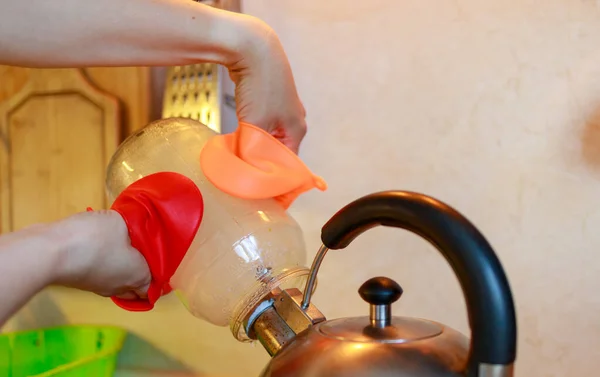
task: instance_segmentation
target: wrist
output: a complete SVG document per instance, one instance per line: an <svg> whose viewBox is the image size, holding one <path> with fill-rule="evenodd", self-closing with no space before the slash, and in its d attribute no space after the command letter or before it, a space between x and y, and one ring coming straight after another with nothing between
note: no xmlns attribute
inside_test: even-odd
<svg viewBox="0 0 600 377"><path fill-rule="evenodd" d="M62 284L67 281L72 273L72 268L73 262L79 259L79 246L82 242L80 240L84 235L73 232L71 223L72 221L70 217L47 225L44 234L44 238L49 245L52 245L51 250L53 265L50 284Z"/></svg>
<svg viewBox="0 0 600 377"><path fill-rule="evenodd" d="M54 254L57 261L57 266L53 275L53 279L52 284L66 285L69 286L76 284L80 280L94 267L93 265L96 255L94 255L96 249L94 246L102 236L100 233L104 223L122 219L119 214L113 211L95 211L93 212L83 212L71 216L52 224L51 229L48 235L55 246Z"/></svg>
<svg viewBox="0 0 600 377"><path fill-rule="evenodd" d="M237 68L239 62L246 62L245 65L264 53L265 47L269 45L269 40L273 38L274 33L272 29L265 23L261 20L252 16L216 9L212 9L215 13L214 22L214 26L210 29L212 35L210 39L212 41L214 57L212 59L202 56L196 60L203 61L211 61L224 66L229 69L233 69ZM199 35L195 38L200 44L206 44L206 35ZM197 49L201 52L201 47Z"/></svg>

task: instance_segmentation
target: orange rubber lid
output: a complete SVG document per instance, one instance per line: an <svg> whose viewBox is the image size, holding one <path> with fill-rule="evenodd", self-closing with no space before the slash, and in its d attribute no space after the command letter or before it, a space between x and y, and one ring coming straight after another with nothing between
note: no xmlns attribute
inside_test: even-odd
<svg viewBox="0 0 600 377"><path fill-rule="evenodd" d="M229 134L218 135L210 139L203 148L200 157L201 167L207 179L219 189L230 195L245 199L274 199L287 209L300 194L311 189L316 188L322 191L326 190L327 184L321 177L314 175L298 156L281 142L267 132L255 126L241 122L236 131Z"/></svg>

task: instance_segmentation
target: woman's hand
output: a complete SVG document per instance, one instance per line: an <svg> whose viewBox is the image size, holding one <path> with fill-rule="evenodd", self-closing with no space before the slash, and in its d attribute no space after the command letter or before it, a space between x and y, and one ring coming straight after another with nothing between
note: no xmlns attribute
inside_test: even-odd
<svg viewBox="0 0 600 377"><path fill-rule="evenodd" d="M305 110L299 98L288 59L276 33L266 23L250 17L247 21L250 38L249 42L241 47L240 59L227 66L231 77L236 86L235 92L238 120L257 126L265 130L282 142L297 154L300 144L306 133Z"/></svg>
<svg viewBox="0 0 600 377"><path fill-rule="evenodd" d="M130 245L127 228L121 216L113 211L97 211L77 214L54 223L39 224L0 236L0 326L35 294L49 285L56 284L93 292L103 296L117 295L124 298L133 298L145 295L151 279L149 269L142 255Z"/></svg>
<svg viewBox="0 0 600 377"><path fill-rule="evenodd" d="M107 297L115 295L124 298L145 297L151 278L148 266L143 256L131 246L127 228L123 219L116 211L103 211L83 212L60 221L54 225L54 235L57 239L58 244L65 245L60 252L60 261L53 283L88 291Z"/></svg>
<svg viewBox="0 0 600 377"><path fill-rule="evenodd" d="M306 131L305 113L297 93L289 62L277 35L266 23L249 15L225 11L192 1L168 0L127 0L99 0L32 0L25 2L14 0L0 0L0 63L33 67L157 66L185 65L200 62L213 62L227 67L236 86L237 113L240 120L264 128L296 153Z"/></svg>

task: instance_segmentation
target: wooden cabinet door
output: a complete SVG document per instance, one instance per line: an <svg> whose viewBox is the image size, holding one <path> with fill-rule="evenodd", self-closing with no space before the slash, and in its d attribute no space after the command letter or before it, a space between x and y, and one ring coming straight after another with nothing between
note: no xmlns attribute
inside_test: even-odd
<svg viewBox="0 0 600 377"><path fill-rule="evenodd" d="M105 169L122 137L118 102L115 97L99 90L89 82L80 69L33 69L28 72L26 81L20 90L0 103L0 233L14 231L35 223L53 221L83 210L88 206L98 209L107 207L104 185Z"/></svg>
<svg viewBox="0 0 600 377"><path fill-rule="evenodd" d="M122 138L123 138L146 126L149 122L160 117L160 109L162 103L153 104L153 92L155 92L154 83L152 79L153 70L147 67L96 67L94 68L86 68L83 70L89 82L102 91L116 97L122 105L120 110L121 116Z"/></svg>

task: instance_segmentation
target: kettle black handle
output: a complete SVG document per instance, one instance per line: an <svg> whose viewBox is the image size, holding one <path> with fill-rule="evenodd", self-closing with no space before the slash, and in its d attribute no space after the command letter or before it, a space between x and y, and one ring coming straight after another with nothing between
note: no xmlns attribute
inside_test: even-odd
<svg viewBox="0 0 600 377"><path fill-rule="evenodd" d="M365 196L349 204L336 213L322 228L321 236L324 246L330 249L344 249L358 236L370 228L380 225L401 228L415 233L426 239L438 249L448 262L457 276L465 296L471 331L471 347L468 367L471 375L479 375L478 371L482 364L511 366L516 359L517 331L515 310L511 290L505 273L493 249L476 227L458 212L449 206L433 198L418 193L399 191L386 191Z"/></svg>

